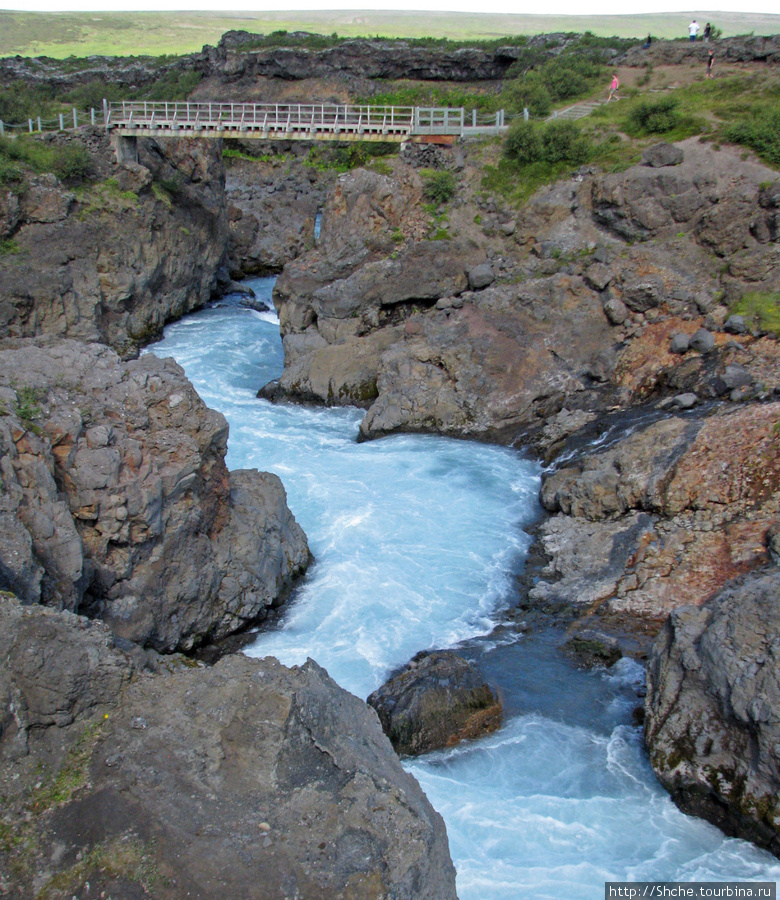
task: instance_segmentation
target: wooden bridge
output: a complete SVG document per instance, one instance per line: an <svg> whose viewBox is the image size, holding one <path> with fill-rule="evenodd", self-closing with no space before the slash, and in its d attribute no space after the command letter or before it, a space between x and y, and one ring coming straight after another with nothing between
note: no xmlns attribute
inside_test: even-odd
<svg viewBox="0 0 780 900"><path fill-rule="evenodd" d="M178 136L209 138L248 138L263 139L403 142L409 140L449 143L460 137L504 133L506 129L503 110L489 117L479 116L475 110L468 117L464 108L319 104L276 104L184 101L178 102L125 101L108 103L104 100L103 109L106 130L119 137Z"/></svg>

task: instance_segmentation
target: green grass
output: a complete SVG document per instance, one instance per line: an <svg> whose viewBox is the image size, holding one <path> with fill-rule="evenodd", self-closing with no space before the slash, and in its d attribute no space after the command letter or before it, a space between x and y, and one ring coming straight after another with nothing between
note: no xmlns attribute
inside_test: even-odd
<svg viewBox="0 0 780 900"><path fill-rule="evenodd" d="M60 59L96 55L154 55L198 52L204 44L216 44L224 32L235 29L264 34L282 30L293 32L302 30L327 35L335 33L343 37L374 36L414 38L445 38L457 41L504 41L512 35L591 31L594 35L643 38L649 31L658 38L685 38L687 22L680 14L651 14L612 16L576 16L419 12L387 11L282 11L257 13L213 12L119 12L43 13L0 11L0 56L33 56L46 55ZM748 33L771 34L780 32L780 16L744 13L699 12L699 19L711 21L723 30L725 36Z"/></svg>
<svg viewBox="0 0 780 900"><path fill-rule="evenodd" d="M52 777L43 780L42 784L33 793L30 800L30 808L38 814L58 804L68 802L78 790L86 784L88 777L88 771L93 749L101 733L102 721L97 721L87 726L77 741L67 754L58 772Z"/></svg>
<svg viewBox="0 0 780 900"><path fill-rule="evenodd" d="M732 306L730 312L744 317L748 325L759 330L780 335L780 292L750 292Z"/></svg>

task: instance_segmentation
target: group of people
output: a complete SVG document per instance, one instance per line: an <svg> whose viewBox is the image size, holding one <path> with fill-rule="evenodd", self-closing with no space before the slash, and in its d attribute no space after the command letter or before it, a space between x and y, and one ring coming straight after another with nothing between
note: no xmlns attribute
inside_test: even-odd
<svg viewBox="0 0 780 900"><path fill-rule="evenodd" d="M689 33L689 38L690 42L695 42L700 29L699 25L695 19L693 19L688 27ZM711 24L707 22L702 37L702 38L705 43L709 42L711 34Z"/></svg>
<svg viewBox="0 0 780 900"><path fill-rule="evenodd" d="M607 102L619 99L619 90L620 84L617 72L614 71L608 94ZM714 54L714 50L710 49L708 55L706 66L706 78L713 78ZM700 27L694 18L689 25L689 40L695 43ZM709 42L712 32L711 23L706 23L702 38L705 43ZM649 33L642 48L647 49L651 46L652 39Z"/></svg>

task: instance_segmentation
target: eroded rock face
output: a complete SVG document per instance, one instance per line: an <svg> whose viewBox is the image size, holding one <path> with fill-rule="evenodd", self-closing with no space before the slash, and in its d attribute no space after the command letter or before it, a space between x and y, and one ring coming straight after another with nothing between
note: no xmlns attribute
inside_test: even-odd
<svg viewBox="0 0 780 900"><path fill-rule="evenodd" d="M334 173L306 167L296 154L294 145L279 147L279 142L269 142L274 144L262 160L231 159L227 168L225 188L228 211L229 233L228 250L230 274L233 278L279 272L287 263L315 245L314 227L317 214L323 206L328 189L334 179ZM253 155L264 148L252 146ZM285 151L289 161L285 161Z"/></svg>
<svg viewBox="0 0 780 900"><path fill-rule="evenodd" d="M6 834L26 838L2 845L3 889L13 896L30 896L55 878L73 894L90 882L90 891L128 897L151 891L162 900L174 900L188 893L204 898L242 897L251 900L278 900L293 896L454 900L456 883L444 825L413 777L403 770L375 716L364 703L337 686L314 662L289 670L272 659L226 658L209 670L169 661L170 671L140 674L114 646L106 626L69 613L19 605L16 601L0 597L0 623L9 638L0 652L0 769Z"/></svg>
<svg viewBox="0 0 780 900"><path fill-rule="evenodd" d="M118 165L105 132L97 129L88 129L55 140L88 152L91 170L87 182L74 192L51 175L31 176L18 199L12 191L0 192L0 230L16 251L0 255L0 335L26 337L45 334L107 343L126 356L160 332L164 324L205 304L217 291L227 248L228 220L224 198L224 175L218 142L177 139L139 141L139 164Z"/></svg>
<svg viewBox="0 0 780 900"><path fill-rule="evenodd" d="M65 611L59 612L36 605L24 606L9 595L0 595L0 632L5 636L0 654L0 754L11 761L27 756L31 731L53 728L63 728L114 705L122 688L128 684L133 671L133 664L127 656L115 648L111 630L105 625Z"/></svg>
<svg viewBox="0 0 780 900"><path fill-rule="evenodd" d="M501 701L473 665L451 651L419 652L409 664L368 697L367 703L376 710L384 730L399 755L413 756L456 744L462 740L483 736L497 729L502 721Z"/></svg>
<svg viewBox="0 0 780 900"><path fill-rule="evenodd" d="M204 639L221 637L264 615L268 607L282 602L294 580L309 564L306 538L287 507L285 493L277 477L253 471L228 473L224 462L228 429L223 416L206 408L175 362L147 356L123 364L110 348L65 340L46 344L23 341L0 350L0 394L4 414L0 419L0 468L4 485L0 523L3 586L26 599L103 618L118 636L165 651L188 648Z"/></svg>
<svg viewBox="0 0 780 900"><path fill-rule="evenodd" d="M673 612L656 640L648 666L645 733L653 769L676 801L685 811L707 818L729 834L745 837L780 855L780 715L780 643L780 570L772 565L732 583L702 607L680 607Z"/></svg>
<svg viewBox="0 0 780 900"><path fill-rule="evenodd" d="M550 559L542 578L530 591L532 601L554 607L571 604L612 615L661 619L679 604L702 604L732 578L766 564L769 557L769 536L780 512L780 451L775 430L780 414L780 403L770 403L703 418L667 417L641 429L608 450L561 469L544 479L541 501L554 515L541 526L541 539Z"/></svg>
<svg viewBox="0 0 780 900"><path fill-rule="evenodd" d="M579 420L663 398L751 400L765 398L780 386L776 341L760 340L746 329L735 342L724 330L730 301L750 290L770 290L780 272L771 172L761 165L689 140L683 148L664 146L663 158L685 159L671 168L639 166L613 176L587 170L538 192L505 230L506 214L495 208L478 227L476 179L466 153L459 168L459 194L446 208L456 239L431 242L417 172L398 162L390 175L359 171L341 177L326 205L320 246L287 265L274 294L284 338L285 372L264 394L327 403L353 403L368 409L359 433L364 439L399 431L429 431L528 444L549 457L555 452L547 435L549 423L565 410ZM745 369L745 384L734 386L734 366Z"/></svg>

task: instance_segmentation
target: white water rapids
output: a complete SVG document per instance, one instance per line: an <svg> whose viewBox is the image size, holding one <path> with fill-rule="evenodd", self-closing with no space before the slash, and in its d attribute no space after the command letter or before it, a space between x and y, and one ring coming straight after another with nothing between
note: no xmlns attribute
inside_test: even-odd
<svg viewBox="0 0 780 900"><path fill-rule="evenodd" d="M290 507L307 534L316 561L277 630L263 634L247 652L255 656L273 655L289 666L314 657L341 686L364 698L419 650L459 645L502 693L507 714L504 726L492 737L407 763L446 822L461 900L554 900L604 897L604 881L667 881L780 880L780 861L745 842L724 837L715 827L681 814L655 780L644 751L640 729L630 724L643 671L626 659L609 671L576 672L558 656L553 635L521 636L508 629L492 630L503 606L509 601L530 540L522 531L538 514L539 467L509 449L429 436L398 436L362 444L355 442L362 411L271 404L255 397L258 388L281 373L282 354L276 317L227 302L171 325L150 352L176 358L206 403L222 412L230 422L229 468L255 468L279 474L286 488ZM269 301L273 279L249 280L258 296Z"/></svg>

